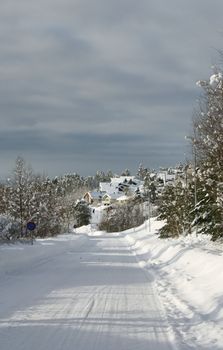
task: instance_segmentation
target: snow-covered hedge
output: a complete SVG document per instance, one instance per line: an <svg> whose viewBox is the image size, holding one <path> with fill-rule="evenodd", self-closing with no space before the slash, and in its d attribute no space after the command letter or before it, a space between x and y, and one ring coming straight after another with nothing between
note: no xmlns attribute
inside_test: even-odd
<svg viewBox="0 0 223 350"><path fill-rule="evenodd" d="M6 240L4 239L6 239L10 240L19 236L20 232L20 225L18 221L14 219L10 216L1 214L0 217L0 239Z"/></svg>

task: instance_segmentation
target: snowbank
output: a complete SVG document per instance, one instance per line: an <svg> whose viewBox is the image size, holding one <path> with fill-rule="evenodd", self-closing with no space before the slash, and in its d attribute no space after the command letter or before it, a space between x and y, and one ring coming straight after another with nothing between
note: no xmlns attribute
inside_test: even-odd
<svg viewBox="0 0 223 350"><path fill-rule="evenodd" d="M177 336L193 349L223 349L223 270L222 265L223 259L223 245L216 242L214 243L210 241L210 237L193 235L174 240L168 239L162 240L158 238L156 234L163 223L153 219L151 222L151 232L150 234L148 222L135 230L130 230L126 231L126 237L134 250L141 266L153 272L157 291L166 309L168 318Z"/></svg>

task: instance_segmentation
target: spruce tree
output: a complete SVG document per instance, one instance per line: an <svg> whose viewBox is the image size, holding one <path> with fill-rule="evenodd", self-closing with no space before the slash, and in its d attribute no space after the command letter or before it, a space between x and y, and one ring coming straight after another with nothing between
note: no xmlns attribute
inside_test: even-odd
<svg viewBox="0 0 223 350"><path fill-rule="evenodd" d="M81 200L77 202L75 206L75 218L77 222L77 226L79 227L84 225L88 225L90 223L91 215L91 211L89 207L85 201Z"/></svg>
<svg viewBox="0 0 223 350"><path fill-rule="evenodd" d="M223 180L223 93L223 76L221 70L216 70L209 80L197 82L203 88L203 94L194 122L194 138L193 146L196 153L197 163L199 168L198 173L199 176L198 181L197 191L199 198L196 210L197 218L196 223L199 228L199 232L211 234L213 241L223 236L223 207L219 203L219 197L221 191Z"/></svg>
<svg viewBox="0 0 223 350"><path fill-rule="evenodd" d="M191 221L193 206L193 201L192 199L193 195L191 189L185 186L180 182L178 182L173 185L167 185L163 191L159 207L158 208L158 220L165 220L164 226L160 229L159 234L161 238L174 237L178 237L183 234L184 235L191 233Z"/></svg>

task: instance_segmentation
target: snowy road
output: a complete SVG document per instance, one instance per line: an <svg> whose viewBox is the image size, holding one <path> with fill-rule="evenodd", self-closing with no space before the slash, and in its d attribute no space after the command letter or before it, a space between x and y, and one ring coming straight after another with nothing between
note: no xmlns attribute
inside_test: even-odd
<svg viewBox="0 0 223 350"><path fill-rule="evenodd" d="M107 236L89 237L85 236L79 239L53 240L47 244L28 247L23 251L9 251L9 260L12 256L15 262L5 268L6 272L0 276L0 350L121 350L168 350L173 348L171 332L156 294L151 276L140 267L126 240L120 236L115 237ZM23 255L29 250L29 254L25 259ZM18 259L16 264L15 253Z"/></svg>

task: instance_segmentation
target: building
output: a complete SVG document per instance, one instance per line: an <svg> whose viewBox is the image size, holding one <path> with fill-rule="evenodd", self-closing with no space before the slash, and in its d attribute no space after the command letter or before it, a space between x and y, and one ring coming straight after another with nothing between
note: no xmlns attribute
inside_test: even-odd
<svg viewBox="0 0 223 350"><path fill-rule="evenodd" d="M100 204L102 202L102 198L105 193L100 191L91 191L93 192L88 192L84 194L83 198L87 203L92 204Z"/></svg>

